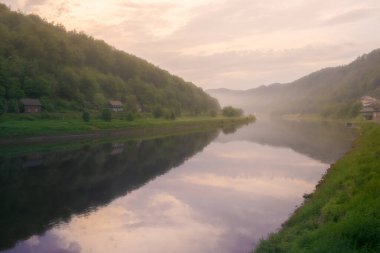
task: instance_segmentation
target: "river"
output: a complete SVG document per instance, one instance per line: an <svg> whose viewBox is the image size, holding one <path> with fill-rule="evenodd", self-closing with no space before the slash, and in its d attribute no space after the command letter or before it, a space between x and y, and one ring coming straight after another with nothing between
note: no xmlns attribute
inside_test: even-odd
<svg viewBox="0 0 380 253"><path fill-rule="evenodd" d="M252 124L236 129L226 129L149 139L123 140L53 148L49 151L34 151L20 147L20 152L13 151L8 154L0 154L0 251L10 253L22 252L77 253L132 252L151 253L192 252L245 253L253 250L261 238L265 238L269 233L277 231L303 200L303 194L312 192L327 168L350 149L355 131L340 123L324 122L302 122L263 118Z"/></svg>

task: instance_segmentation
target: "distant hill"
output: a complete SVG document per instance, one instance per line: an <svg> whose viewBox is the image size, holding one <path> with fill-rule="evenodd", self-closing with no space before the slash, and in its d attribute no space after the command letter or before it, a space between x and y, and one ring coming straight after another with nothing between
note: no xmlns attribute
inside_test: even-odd
<svg viewBox="0 0 380 253"><path fill-rule="evenodd" d="M131 109L141 109L146 112L150 112L158 106L178 113L203 114L221 109L218 102L207 94L200 88L151 64L144 60L116 49L108 45L103 41L93 39L85 34L74 31L68 31L62 26L49 23L35 15L25 15L21 13L12 11L4 5L0 3L0 112L5 110L12 112L17 110L17 101L21 98L38 98L42 101L43 109L49 111L72 110L80 110L84 108L101 108L111 99L121 100Z"/></svg>
<svg viewBox="0 0 380 253"><path fill-rule="evenodd" d="M378 98L380 97L380 48L368 54L363 55L348 65L323 69L308 75L290 83L280 84L273 84L243 91L236 91L224 89L207 90L209 94L219 99L222 105L230 104L241 107L248 112L258 112L279 114L300 113L317 113L327 117L351 117L357 115L360 109L360 104L358 101L361 96L368 95Z"/></svg>

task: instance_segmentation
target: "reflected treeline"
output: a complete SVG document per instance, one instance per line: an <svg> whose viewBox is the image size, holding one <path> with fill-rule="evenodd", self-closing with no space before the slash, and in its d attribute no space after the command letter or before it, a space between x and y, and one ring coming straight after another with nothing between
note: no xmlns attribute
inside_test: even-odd
<svg viewBox="0 0 380 253"><path fill-rule="evenodd" d="M325 163L332 163L342 156L345 152L349 150L355 135L355 129L345 127L344 123L340 122L326 121L305 121L285 120L278 118L259 118L256 122L249 127L242 129L235 134L230 136L221 136L219 141L246 140L266 145L290 148L295 151Z"/></svg>
<svg viewBox="0 0 380 253"><path fill-rule="evenodd" d="M73 214L82 214L108 203L117 197L124 195L130 191L139 187L156 177L179 165L209 144L217 135L219 131L215 131L149 140L135 141L128 141L124 143L112 143L95 146L85 146L81 149L44 154L30 154L19 157L5 158L0 156L0 198L1 202L0 215L0 250L12 247L18 240L26 239L32 235L40 234L60 222L68 221Z"/></svg>

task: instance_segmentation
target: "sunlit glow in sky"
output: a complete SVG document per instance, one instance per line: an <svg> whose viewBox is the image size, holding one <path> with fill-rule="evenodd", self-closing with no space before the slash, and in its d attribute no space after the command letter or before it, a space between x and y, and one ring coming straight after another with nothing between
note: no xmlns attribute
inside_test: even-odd
<svg viewBox="0 0 380 253"><path fill-rule="evenodd" d="M63 24L67 29L83 31L116 47L143 58L206 89L222 87L237 89L245 89L276 82L289 82L318 69L330 66L342 65L350 62L360 55L380 47L380 0L290 0L286 1L268 0L102 0L95 1L87 0L0 0L14 10L19 10L26 13L35 13L50 21Z"/></svg>

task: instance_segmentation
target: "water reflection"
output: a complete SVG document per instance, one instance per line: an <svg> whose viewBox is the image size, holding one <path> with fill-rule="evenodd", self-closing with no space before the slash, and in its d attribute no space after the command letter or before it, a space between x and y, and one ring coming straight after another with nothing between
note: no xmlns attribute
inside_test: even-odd
<svg viewBox="0 0 380 253"><path fill-rule="evenodd" d="M262 117L253 124L238 131L237 134L226 136L218 139L218 141L225 142L241 140L251 141L257 143L278 147L285 147L290 148L299 153L304 154L314 159L327 163L332 163L338 159L345 152L349 149L355 136L356 128L347 128L343 122L327 121L305 121L285 120L280 118Z"/></svg>
<svg viewBox="0 0 380 253"><path fill-rule="evenodd" d="M79 150L43 155L28 155L21 158L1 159L1 199L5 200L1 215L1 227L10 228L1 234L3 248L22 238L27 239L6 252L116 252L193 252L250 252L261 238L278 229L301 201L303 193L311 191L327 167L327 163L335 159L349 148L352 133L343 127L318 123L308 124L288 122L259 121L237 131L233 129L225 129L214 142L210 143L218 134L217 132L195 134L154 140L107 144L99 147L89 146ZM318 140L324 138L331 139L327 141Z"/></svg>
<svg viewBox="0 0 380 253"><path fill-rule="evenodd" d="M129 141L125 143L111 143L93 147L85 145L82 149L63 152L59 152L44 154L28 154L22 157L0 158L0 198L1 202L0 217L0 250L12 246L16 241L33 235L42 233L57 223L68 221L73 214L83 214L108 203L113 199L141 186L151 179L164 173L171 168L178 166L191 156L200 151L217 136L217 131L203 133L197 133L184 136L177 136L145 141Z"/></svg>

